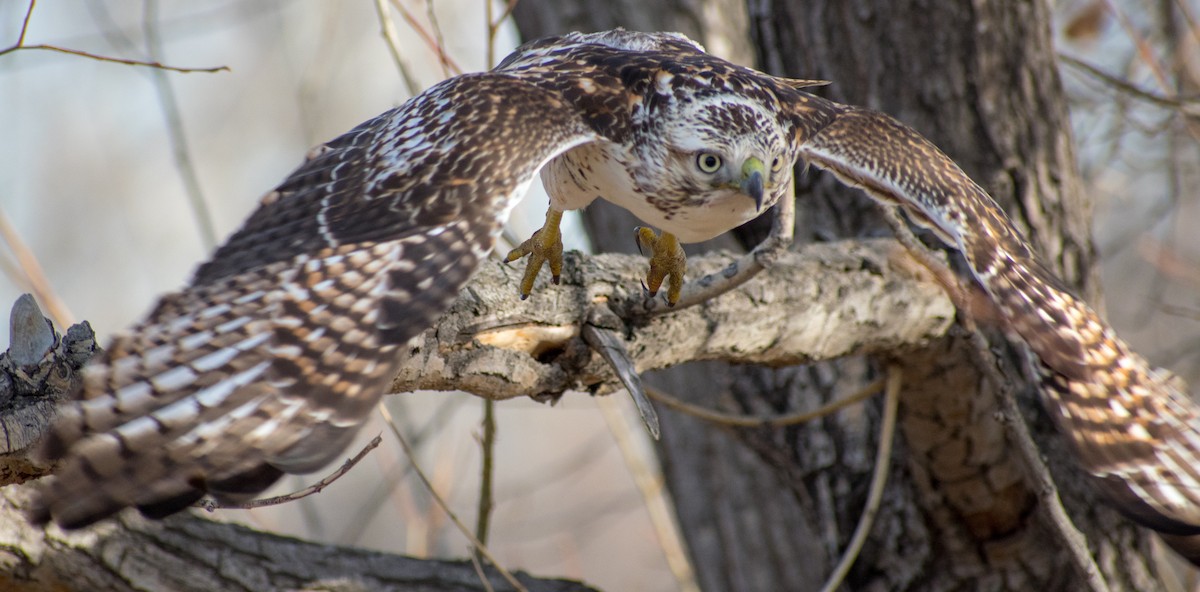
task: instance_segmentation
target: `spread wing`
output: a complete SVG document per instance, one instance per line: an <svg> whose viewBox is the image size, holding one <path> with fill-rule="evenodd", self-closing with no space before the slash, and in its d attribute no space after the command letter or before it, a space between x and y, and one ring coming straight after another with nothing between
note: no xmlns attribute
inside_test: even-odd
<svg viewBox="0 0 1200 592"><path fill-rule="evenodd" d="M47 457L61 460L60 470L41 488L33 519L73 528L86 525L132 505L155 517L178 511L206 493L235 500L261 492L283 473L313 471L340 454L392 378L396 348L433 324L491 249L509 210L547 159L598 136L579 112L556 92L507 74L485 73L457 77L313 150L303 165L271 192L243 226L198 270L189 287L164 297L144 320L117 339L86 370L80 399L65 405L42 450Z"/></svg>
<svg viewBox="0 0 1200 592"><path fill-rule="evenodd" d="M1044 401L1061 430L1071 442L1076 458L1118 509L1145 525L1171 535L1200 534L1200 408L1187 394L1183 383L1164 370L1153 368L1120 339L1107 323L1045 268L995 201L940 150L912 129L886 115L798 93L793 105L802 159L829 171L848 185L860 187L878 201L902 206L914 221L928 227L964 255L978 281L989 294L1005 329L1021 337L1036 355L1042 369ZM1167 539L1194 562L1200 561L1200 547L1184 537Z"/></svg>
<svg viewBox="0 0 1200 592"><path fill-rule="evenodd" d="M189 287L163 297L147 318L120 337L87 370L78 400L65 405L43 448L45 456L63 463L41 490L31 517L69 527L84 526L131 505L154 517L179 511L207 492L229 500L257 494L284 473L312 471L341 453L394 374L396 348L433 324L491 249L508 213L542 165L563 152L588 141L630 142L630 109L649 88L663 64L678 58L721 65L680 35L615 32L547 38L522 46L493 72L455 77L311 152L306 162L265 198L255 214L197 272Z"/></svg>

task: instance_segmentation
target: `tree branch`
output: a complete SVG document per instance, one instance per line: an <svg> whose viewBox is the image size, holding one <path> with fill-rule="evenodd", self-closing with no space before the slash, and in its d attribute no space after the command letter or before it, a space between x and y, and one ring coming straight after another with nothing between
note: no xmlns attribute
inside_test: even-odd
<svg viewBox="0 0 1200 592"><path fill-rule="evenodd" d="M954 307L939 285L913 276L903 261L903 249L890 239L812 245L785 255L752 282L705 304L648 320L624 319L627 349L640 373L700 359L781 366L856 355L911 349L943 336L955 317ZM463 390L492 399L532 396L557 397L568 389L605 394L621 386L598 355L594 356L578 336L595 305L623 311L626 301L642 298L638 282L646 262L640 257L621 255L583 256L568 252L561 286L539 285L524 304L513 306L522 269L489 261L434 330L427 331L410 350L392 386L392 393L419 390ZM714 254L689 259L689 270L696 275L718 272L735 259L731 254Z"/></svg>
<svg viewBox="0 0 1200 592"><path fill-rule="evenodd" d="M756 364L785 365L858 354L913 352L944 335L955 317L953 306L939 285L913 274L894 240L817 244L786 254L754 280L714 300L664 316L624 319L608 314L639 372L708 358ZM70 581L69 588L122 589L411 589L415 582L437 577L439 584L425 589L484 590L470 563L426 562L374 553L309 544L189 516L167 520L160 528L128 514L122 519L65 535L54 526L42 531L29 526L22 513L31 493L25 486L0 490L0 559L17 590L42 590ZM629 300L642 298L639 281L646 263L642 257L611 255L588 257L573 253L568 255L561 286L540 286L526 303L516 302L521 269L490 260L447 313L410 348L391 391L464 390L493 400L525 395L557 397L569 389L604 394L620 388L620 382L579 335L598 307L624 311ZM70 377L79 365L63 366L60 361L93 344L73 329L33 367L16 368L5 354L0 361L0 422L11 421L31 405L52 406L54 398L25 382L28 377ZM689 266L696 275L718 272L735 258L718 254L690 259ZM585 590L573 582L533 580L526 575L520 581L531 590ZM31 435L44 430L51 420L50 413L20 419ZM12 447L0 461L25 461L25 452ZM491 578L495 590L512 589L500 578ZM69 368L51 375L50 368Z"/></svg>
<svg viewBox="0 0 1200 592"><path fill-rule="evenodd" d="M209 591L213 590L259 592L281 590L337 592L372 591L482 592L489 588L481 581L470 561L441 561L417 559L347 547L333 547L251 530L239 525L215 522L185 513L160 522L150 522L130 513L87 529L66 533L53 527L42 530L31 528L22 515L32 496L28 487L9 487L0 491L0 587L15 592L33 592L69 590L109 590L117 592L141 590ZM584 584L565 580L542 580L517 572L516 579L531 592L578 592L594 590ZM493 567L486 571L492 591L513 591Z"/></svg>

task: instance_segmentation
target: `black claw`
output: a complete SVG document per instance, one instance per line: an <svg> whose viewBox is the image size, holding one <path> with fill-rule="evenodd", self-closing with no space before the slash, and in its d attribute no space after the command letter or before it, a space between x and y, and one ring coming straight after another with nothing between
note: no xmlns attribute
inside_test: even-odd
<svg viewBox="0 0 1200 592"><path fill-rule="evenodd" d="M529 296L529 294L521 294L520 296L520 300L525 301Z"/></svg>
<svg viewBox="0 0 1200 592"><path fill-rule="evenodd" d="M560 276L553 276L552 279L552 283L555 285L560 285Z"/></svg>

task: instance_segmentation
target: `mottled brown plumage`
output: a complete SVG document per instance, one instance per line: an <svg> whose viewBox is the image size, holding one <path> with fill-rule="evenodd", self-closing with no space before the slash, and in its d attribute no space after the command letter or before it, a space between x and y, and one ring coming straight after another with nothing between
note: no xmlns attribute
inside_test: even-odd
<svg viewBox="0 0 1200 592"><path fill-rule="evenodd" d="M206 493L231 501L258 493L286 472L312 471L339 455L381 395L395 369L396 349L432 324L489 253L512 206L545 163L580 145L618 156L608 163L637 190L658 200L688 201L676 211L682 216L703 213L708 197L754 213L778 199L791 176L790 167L778 167L763 205L725 186L701 187L695 174L681 174L669 139L704 141L715 152L726 146L760 146L780 153L759 156L789 163L796 159L791 127L777 91L791 89L776 80L707 55L680 35L614 32L547 39L522 47L493 71L455 77L313 151L305 163L272 192L181 292L165 296L146 319L121 336L88 368L79 401L67 405L43 448L46 456L64 461L42 490L32 517L70 527L83 526L130 505L156 516L179 510ZM761 127L747 125L750 112Z"/></svg>
<svg viewBox="0 0 1200 592"><path fill-rule="evenodd" d="M944 154L913 130L886 115L821 99L801 90L813 83L776 78L711 57L681 35L613 32L547 38L523 46L491 72L455 77L321 147L272 193L181 292L165 296L145 320L120 337L89 367L79 401L67 405L44 447L48 457L63 459L62 469L42 488L33 519L80 527L132 505L155 517L179 510L206 492L232 500L256 494L285 472L312 471L340 454L382 392L395 368L395 350L434 322L490 250L511 207L539 169L558 208L582 207L597 197L617 202L671 234L697 241L728 229L781 199L797 159L825 169L883 202L899 206L963 254L1009 332L1028 343L1043 368L1045 402L1085 469L1120 510L1152 528L1185 538L1200 531L1200 420L1181 383L1132 352L1098 315L1047 271L995 202ZM766 177L738 187L736 165L753 157ZM758 204L744 191L747 185L762 193Z"/></svg>

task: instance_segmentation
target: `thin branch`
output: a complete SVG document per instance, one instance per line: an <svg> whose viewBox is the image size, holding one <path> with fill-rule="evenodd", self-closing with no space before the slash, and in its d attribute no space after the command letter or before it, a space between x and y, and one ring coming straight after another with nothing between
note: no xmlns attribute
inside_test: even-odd
<svg viewBox="0 0 1200 592"><path fill-rule="evenodd" d="M673 514L664 493L661 474L650 467L642 453L633 441L635 431L619 408L617 399L610 397L600 397L596 400L611 434L639 492L663 554L681 592L700 592L695 577L695 572L688 559L678 526L672 518Z"/></svg>
<svg viewBox="0 0 1200 592"><path fill-rule="evenodd" d="M495 56L495 39L500 27L511 15L519 0L508 0L505 9L498 17L494 17L493 12L493 0L483 0L485 4L488 27L486 54L486 63L488 68L492 68L496 65Z"/></svg>
<svg viewBox="0 0 1200 592"><path fill-rule="evenodd" d="M496 436L495 403L491 398L483 400L484 412L482 423L483 433L480 443L482 456L481 463L481 477L475 534L482 543L486 544L488 539L491 513L494 506L494 464ZM478 560L478 552L473 559Z"/></svg>
<svg viewBox="0 0 1200 592"><path fill-rule="evenodd" d="M722 425L738 427L786 426L804 423L825 416L862 401L874 395L884 387L885 381L881 379L872 382L856 392L846 397L832 402L812 411L777 416L763 417L736 415L714 411L690 404L654 387L646 386L645 390L650 397L678 411L703 420Z"/></svg>
<svg viewBox="0 0 1200 592"><path fill-rule="evenodd" d="M399 11L406 21L422 40L437 56L440 62L444 64L449 70L451 74L458 75L463 73L462 68L448 55L444 52L444 48L439 45L432 34L423 27L413 14L404 7L400 0L391 0L391 4Z"/></svg>
<svg viewBox="0 0 1200 592"><path fill-rule="evenodd" d="M404 61L400 49L400 39L389 9L387 0L375 0L376 11L381 24L381 29L393 60L410 96L415 96L420 93L421 88L412 75Z"/></svg>
<svg viewBox="0 0 1200 592"><path fill-rule="evenodd" d="M1153 49L1143 36L1139 33L1127 14L1112 0L1106 0L1107 7L1115 16L1128 37L1134 44L1141 59L1151 71L1162 90L1168 90L1169 86L1165 72L1154 55Z"/></svg>
<svg viewBox="0 0 1200 592"><path fill-rule="evenodd" d="M319 493L347 473L373 450L379 446L382 440L381 436L377 435L353 457L348 459L334 472L309 487L284 495L254 500L249 502L233 504L223 504L211 499L200 500L196 505L210 512L219 509L248 509L278 505L301 499Z"/></svg>
<svg viewBox="0 0 1200 592"><path fill-rule="evenodd" d="M478 540L450 508L443 498L439 495L417 461L414 452L407 441L397 427L390 413L385 405L380 404L378 407L386 422L408 457L415 472L438 505L446 514L460 531L471 543L480 554L484 556L515 589L521 592L529 591L507 570L499 563L483 543Z"/></svg>
<svg viewBox="0 0 1200 592"><path fill-rule="evenodd" d="M450 78L450 73L447 59L448 55L445 50L446 46L443 31L442 31L434 9L434 2L431 0L425 0L426 12L426 17L430 24L434 40L436 44L437 53L442 71L442 78Z"/></svg>
<svg viewBox="0 0 1200 592"><path fill-rule="evenodd" d="M484 587L486 592L494 592L494 589L490 581L486 576L478 553L474 553L470 557L472 565L477 576Z"/></svg>
<svg viewBox="0 0 1200 592"><path fill-rule="evenodd" d="M581 333L584 340L610 366L634 401L647 429L654 440L659 440L661 432L659 420L656 411L648 399L636 368L625 347L623 340L614 329L598 326L590 321L581 328ZM600 315L615 317L606 306L597 306L591 316Z"/></svg>
<svg viewBox="0 0 1200 592"><path fill-rule="evenodd" d="M83 57L104 62L110 62L125 65L146 67L182 73L213 73L231 70L228 66L197 68L178 67L166 65L156 61L147 61L98 55L89 52L45 44L37 44L35 45L14 45L0 50L0 56L19 50L44 50L58 52Z"/></svg>
<svg viewBox="0 0 1200 592"><path fill-rule="evenodd" d="M387 467L381 467L381 477L374 485L365 502L361 504L351 519L343 521L345 526L334 540L339 544L358 544L367 525L373 521L389 496L393 494L396 487L408 474L412 469L411 463L401 467L398 459L394 464ZM414 449L420 449L445 423L447 418L454 413L466 400L456 397L444 397L431 416L411 438L411 443ZM401 405L404 398L393 398L389 401L394 405Z"/></svg>
<svg viewBox="0 0 1200 592"><path fill-rule="evenodd" d="M509 0L506 5L505 10L494 20L493 25L494 28L498 29L503 22L510 17L518 4L519 0Z"/></svg>
<svg viewBox="0 0 1200 592"><path fill-rule="evenodd" d="M59 327L68 327L73 324L73 315L65 304L56 294L36 257L13 226L4 212L0 209L0 235L17 260L25 280L37 299L46 307L47 311Z"/></svg>
<svg viewBox="0 0 1200 592"><path fill-rule="evenodd" d="M1129 37L1134 43L1141 60L1149 67L1162 92L1168 92L1172 90L1164 68L1156 57L1150 44L1137 30L1127 14L1119 8L1113 0L1106 0L1107 5ZM1184 124L1187 130L1193 138L1200 140L1200 126L1189 119L1185 119Z"/></svg>
<svg viewBox="0 0 1200 592"><path fill-rule="evenodd" d="M889 366L885 390L884 413L881 426L875 465L865 507L849 543L837 565L831 574L822 590L824 592L834 592L841 584L860 552L869 534L878 511L889 470L903 371L895 366Z"/></svg>
<svg viewBox="0 0 1200 592"><path fill-rule="evenodd" d="M36 0L30 0L22 25L16 45L18 47L23 46L31 18L36 5Z"/></svg>
<svg viewBox="0 0 1200 592"><path fill-rule="evenodd" d="M1165 95L1145 90L1124 79L1106 72L1095 66L1077 58L1060 53L1058 57L1061 62L1114 88L1129 95L1163 107L1178 109L1186 115L1194 117L1200 116L1200 98Z"/></svg>
<svg viewBox="0 0 1200 592"><path fill-rule="evenodd" d="M203 68L188 68L165 65L159 62L138 60L99 55L84 51L47 44L26 45L25 41L33 12L36 5L36 0L30 0L16 43L0 50L0 56L20 50L41 50L58 52L87 58L99 61L116 63L125 65L146 67L183 73L190 73L197 72L212 73L231 70L226 66Z"/></svg>
<svg viewBox="0 0 1200 592"><path fill-rule="evenodd" d="M179 105L171 81L162 69L158 69L153 72L154 86L167 124L168 138L171 146L173 159L180 176L206 251L212 251L217 245L217 236L211 213L202 191L188 144ZM162 54L162 45L157 30L157 0L145 0L143 16L143 31L145 36L146 50L151 58L156 58Z"/></svg>

